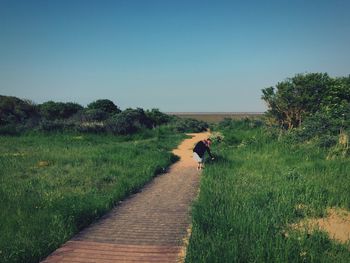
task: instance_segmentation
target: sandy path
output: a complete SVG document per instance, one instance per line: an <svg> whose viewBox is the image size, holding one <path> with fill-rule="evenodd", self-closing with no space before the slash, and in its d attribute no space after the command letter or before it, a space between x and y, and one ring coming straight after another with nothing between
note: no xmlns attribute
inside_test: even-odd
<svg viewBox="0 0 350 263"><path fill-rule="evenodd" d="M178 148L173 150L173 153L181 158L180 161L173 165L172 168L177 167L185 168L188 167L196 167L196 165L193 159L192 154L192 150L195 143L201 140L203 140L209 137L210 133L209 132L206 132L202 133L197 133L187 134L193 137L188 139L187 139L182 142L178 147Z"/></svg>
<svg viewBox="0 0 350 263"><path fill-rule="evenodd" d="M184 246L191 220L189 212L190 205L197 194L199 186L199 175L196 169L196 164L192 158L192 148L196 142L208 137L209 133L200 133L198 134L191 134L192 138L184 140L173 152L180 157L180 161L170 167L169 172L157 177L144 187L141 192L134 195L124 201L98 221L85 229L50 255L44 262L48 263L65 262L97 262L101 263L122 262L182 262Z"/></svg>

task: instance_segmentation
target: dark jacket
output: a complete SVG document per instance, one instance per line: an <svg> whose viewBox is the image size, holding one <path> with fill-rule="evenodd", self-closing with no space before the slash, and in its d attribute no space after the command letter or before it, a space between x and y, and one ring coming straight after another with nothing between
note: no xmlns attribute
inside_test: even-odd
<svg viewBox="0 0 350 263"><path fill-rule="evenodd" d="M201 159L204 155L206 151L207 151L211 158L213 157L210 151L210 148L208 146L207 147L203 141L199 141L195 146L193 150L193 152L196 152Z"/></svg>

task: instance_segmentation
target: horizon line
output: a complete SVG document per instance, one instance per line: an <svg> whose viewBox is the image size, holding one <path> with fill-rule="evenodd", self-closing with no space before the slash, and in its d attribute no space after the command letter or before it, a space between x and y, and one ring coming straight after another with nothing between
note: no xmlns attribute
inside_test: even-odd
<svg viewBox="0 0 350 263"><path fill-rule="evenodd" d="M228 114L232 115L245 114L251 115L264 114L264 112L241 112L237 111L231 112L214 112L216 111L210 112L176 112L172 111L174 112L164 112L167 114L181 114L186 115L197 114L201 115L210 114Z"/></svg>

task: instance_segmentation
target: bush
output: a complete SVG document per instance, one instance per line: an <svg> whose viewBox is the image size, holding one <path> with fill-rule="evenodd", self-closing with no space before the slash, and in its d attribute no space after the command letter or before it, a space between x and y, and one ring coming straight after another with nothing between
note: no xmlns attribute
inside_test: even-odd
<svg viewBox="0 0 350 263"><path fill-rule="evenodd" d="M321 138L321 140L325 142L325 140L331 140L330 138L338 135L341 130L348 127L348 122L338 118L334 118L331 116L323 112L319 112L307 118L300 128L292 130L290 132L295 138L299 142L307 141L315 137ZM329 143L322 143L319 145L325 145Z"/></svg>
<svg viewBox="0 0 350 263"><path fill-rule="evenodd" d="M137 131L137 127L135 126L133 122L129 117L124 114L120 114L116 116L115 116L108 120L107 125L107 131L112 133L114 134L118 134L123 135L135 133Z"/></svg>
<svg viewBox="0 0 350 263"><path fill-rule="evenodd" d="M317 141L318 146L322 147L323 148L329 148L337 144L338 140L338 138L337 136L327 135L328 134L321 136Z"/></svg>
<svg viewBox="0 0 350 263"><path fill-rule="evenodd" d="M31 101L18 99L20 98L5 96L0 96L0 125L14 124L22 124L27 121L31 118L38 118L38 112L37 108Z"/></svg>
<svg viewBox="0 0 350 263"><path fill-rule="evenodd" d="M170 122L174 118L156 109L149 110L145 112L142 108L133 109L129 108L122 112L112 101L104 99L95 101L89 104L86 109L76 103L68 103L48 101L36 106L29 101L25 101L14 97L0 96L0 134L16 134L33 129L46 132L67 130L73 131L99 133L100 132L109 132L115 134L121 134L125 135L134 133L144 129L150 129ZM182 123L183 127L186 124ZM186 123L187 127L190 124Z"/></svg>
<svg viewBox="0 0 350 263"><path fill-rule="evenodd" d="M4 124L6 125L1 125L0 128L0 135L18 135L20 132L18 125L12 124Z"/></svg>
<svg viewBox="0 0 350 263"><path fill-rule="evenodd" d="M111 100L105 99L99 99L87 105L87 108L90 110L99 110L112 115L120 113L121 111Z"/></svg>
<svg viewBox="0 0 350 263"><path fill-rule="evenodd" d="M100 109L85 109L84 111L80 112L81 113L77 115L76 118L77 119L82 122L99 122L107 120L110 117L108 113Z"/></svg>
<svg viewBox="0 0 350 263"><path fill-rule="evenodd" d="M47 132L54 132L71 131L75 131L76 129L76 123L72 121L68 120L50 120L42 119L39 124L37 128L37 130Z"/></svg>
<svg viewBox="0 0 350 263"><path fill-rule="evenodd" d="M113 117L109 119L107 123L107 127L106 127L108 131L114 134L120 134L124 135L128 134L132 134L144 128L151 128L152 126L152 122L141 108L136 108L138 109L127 109L124 111L120 113L113 116Z"/></svg>
<svg viewBox="0 0 350 263"><path fill-rule="evenodd" d="M220 143L224 140L225 136L220 132L214 132L210 135L210 139L211 139L213 143Z"/></svg>
<svg viewBox="0 0 350 263"><path fill-rule="evenodd" d="M134 109L129 108L122 112L123 115L126 116L133 121L134 125L139 128L152 128L152 122L151 120L146 114L142 108L138 108Z"/></svg>
<svg viewBox="0 0 350 263"><path fill-rule="evenodd" d="M304 123L302 127L303 134L306 136L312 137L317 135L332 134L334 135L338 133L342 124L341 125L341 120L332 118L331 116L327 115L322 112L319 112L307 118Z"/></svg>
<svg viewBox="0 0 350 263"><path fill-rule="evenodd" d="M207 130L209 126L206 122L194 119L187 118L183 119L180 119L180 118L176 120L174 124L174 130L177 132L202 132Z"/></svg>
<svg viewBox="0 0 350 263"><path fill-rule="evenodd" d="M53 120L42 120L39 124L38 130L40 131L51 132L62 131L65 129L65 125L63 121Z"/></svg>
<svg viewBox="0 0 350 263"><path fill-rule="evenodd" d="M219 121L218 128L221 129L245 129L256 128L260 127L264 125L264 123L262 120L258 119L252 119L247 117L239 120L237 120L230 118L224 118L224 120L220 122Z"/></svg>
<svg viewBox="0 0 350 263"><path fill-rule="evenodd" d="M240 144L242 140L239 138L234 134L232 133L230 133L225 136L225 141L224 139L225 144L226 144L230 146L234 146Z"/></svg>
<svg viewBox="0 0 350 263"><path fill-rule="evenodd" d="M83 109L83 108L80 104L70 102L66 103L60 102L49 101L39 105L39 107L40 113L42 117L48 120L55 120L64 119L68 118L72 116Z"/></svg>
<svg viewBox="0 0 350 263"><path fill-rule="evenodd" d="M79 132L90 133L101 133L106 132L106 127L104 123L102 122L98 122L94 121L96 122L83 122L76 126L75 130Z"/></svg>
<svg viewBox="0 0 350 263"><path fill-rule="evenodd" d="M150 111L146 110L146 115L150 120L152 124L153 127L168 123L171 119L171 116L168 115L159 111L158 109L153 109Z"/></svg>

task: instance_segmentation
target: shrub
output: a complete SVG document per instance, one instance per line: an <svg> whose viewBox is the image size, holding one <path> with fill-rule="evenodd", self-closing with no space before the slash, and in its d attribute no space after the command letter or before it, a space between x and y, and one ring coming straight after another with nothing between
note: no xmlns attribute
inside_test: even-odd
<svg viewBox="0 0 350 263"><path fill-rule="evenodd" d="M60 102L49 101L39 105L39 107L40 113L42 117L48 120L53 120L64 119L68 118L72 116L83 109L83 108L80 104L70 102L66 103Z"/></svg>
<svg viewBox="0 0 350 263"><path fill-rule="evenodd" d="M153 127L168 123L171 119L171 116L168 115L159 111L159 109L152 109L151 111L147 110L146 112L146 116L150 119L151 122Z"/></svg>
<svg viewBox="0 0 350 263"><path fill-rule="evenodd" d="M218 125L220 129L230 128L231 127L233 123L233 119L231 118L229 118L225 117Z"/></svg>
<svg viewBox="0 0 350 263"><path fill-rule="evenodd" d="M111 115L120 113L121 111L111 100L105 99L99 99L87 105L87 108L90 110L100 110L109 114L111 114Z"/></svg>
<svg viewBox="0 0 350 263"><path fill-rule="evenodd" d="M224 118L224 120L220 122L219 121L218 128L221 129L243 129L256 128L260 127L264 125L264 123L262 120L258 119L252 119L247 117L239 120L237 120L229 118Z"/></svg>
<svg viewBox="0 0 350 263"><path fill-rule="evenodd" d="M180 118L176 120L174 124L174 130L177 132L202 132L207 130L209 126L206 122L194 119L187 118L183 119L180 119Z"/></svg>
<svg viewBox="0 0 350 263"><path fill-rule="evenodd" d="M107 131L112 133L115 134L119 134L123 135L135 133L137 131L137 127L134 124L132 120L127 115L123 114L119 114L115 116L108 120L107 125Z"/></svg>
<svg viewBox="0 0 350 263"><path fill-rule="evenodd" d="M210 135L210 139L211 139L213 143L219 143L223 141L225 137L221 132L214 132Z"/></svg>
<svg viewBox="0 0 350 263"><path fill-rule="evenodd" d="M22 124L27 121L31 118L37 118L38 114L37 108L31 101L18 99L20 98L6 96L0 96L0 125L14 124Z"/></svg>
<svg viewBox="0 0 350 263"><path fill-rule="evenodd" d="M106 132L106 127L104 123L103 122L99 122L95 121L96 122L83 122L77 125L75 129L79 132L90 133L99 133Z"/></svg>
<svg viewBox="0 0 350 263"><path fill-rule="evenodd" d="M120 113L115 115L107 121L107 130L112 133L117 134L122 134L122 135L135 133L136 132L141 129L146 128L151 128L152 126L152 122L141 108L136 108L138 109L127 109L124 111Z"/></svg>
<svg viewBox="0 0 350 263"><path fill-rule="evenodd" d="M4 124L6 125L1 125L0 128L0 135L18 135L20 133L18 125L12 124Z"/></svg>
<svg viewBox="0 0 350 263"><path fill-rule="evenodd" d="M305 135L313 136L317 135L330 134L335 134L339 133L339 130L341 126L341 120L332 118L332 117L322 112L319 112L311 116L306 119L303 125L302 130Z"/></svg>
<svg viewBox="0 0 350 263"><path fill-rule="evenodd" d="M42 119L36 128L37 130L47 132L54 132L71 131L75 131L77 126L77 123L74 121L70 119L64 120L52 120ZM28 128L25 128L25 130L28 130Z"/></svg>
<svg viewBox="0 0 350 263"><path fill-rule="evenodd" d="M68 118L72 116L78 112L84 109L83 106L80 105L76 103L68 102L63 104L65 105L64 106L62 110L62 118Z"/></svg>
<svg viewBox="0 0 350 263"><path fill-rule="evenodd" d="M225 137L225 141L224 139L225 144L229 145L230 146L239 145L237 144L241 143L241 139L236 136L236 135L232 133L228 133Z"/></svg>
<svg viewBox="0 0 350 263"><path fill-rule="evenodd" d="M292 130L291 132L295 137L297 141L302 142L311 139L315 137L322 138L321 140L328 140L333 136L337 136L342 129L348 129L350 123L339 118L334 118L326 113L322 112L319 112L307 118L301 127L297 129ZM327 145L325 144L321 143L321 145Z"/></svg>
<svg viewBox="0 0 350 263"><path fill-rule="evenodd" d="M337 136L327 135L328 134L321 136L317 141L318 146L322 147L323 148L329 148L337 144L338 140Z"/></svg>
<svg viewBox="0 0 350 263"><path fill-rule="evenodd" d="M123 115L126 116L131 119L136 127L141 128L152 128L152 122L151 120L146 114L142 108L138 108L134 109L129 108L122 112Z"/></svg>
<svg viewBox="0 0 350 263"><path fill-rule="evenodd" d="M99 122L107 120L110 117L108 113L100 109L85 109L84 111L80 112L81 113L77 115L76 118L77 119L82 122Z"/></svg>
<svg viewBox="0 0 350 263"><path fill-rule="evenodd" d="M42 120L39 124L38 130L41 131L49 132L62 131L65 129L65 125L63 121L55 120Z"/></svg>

